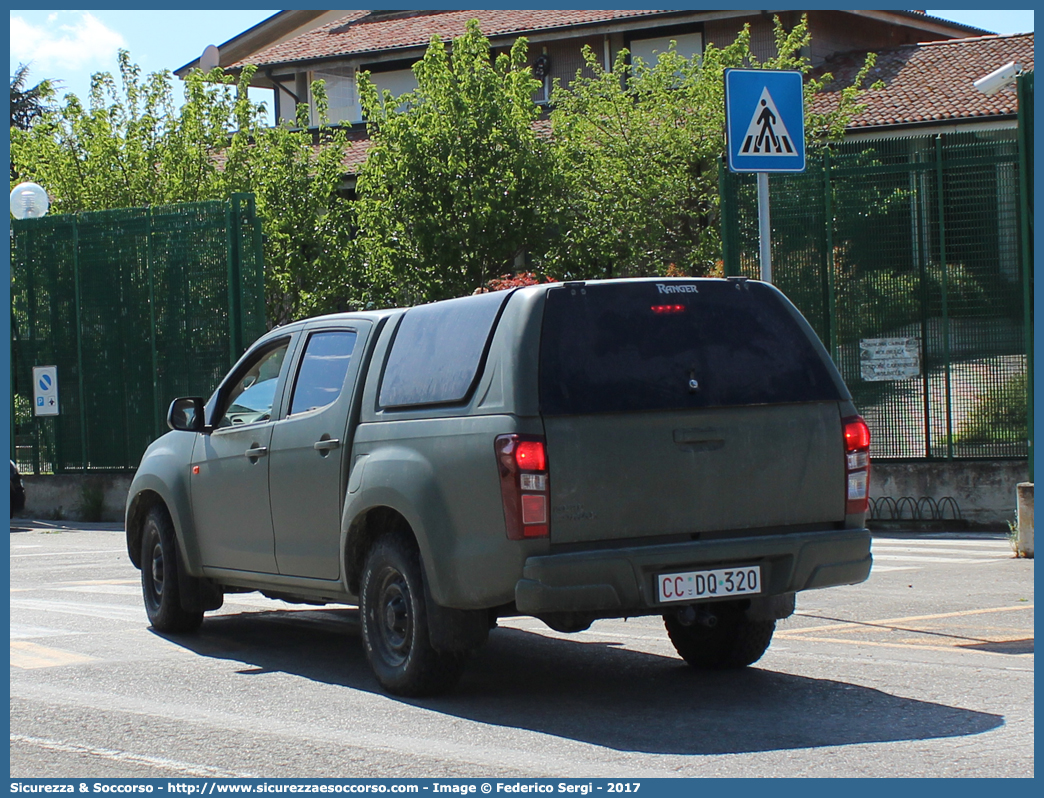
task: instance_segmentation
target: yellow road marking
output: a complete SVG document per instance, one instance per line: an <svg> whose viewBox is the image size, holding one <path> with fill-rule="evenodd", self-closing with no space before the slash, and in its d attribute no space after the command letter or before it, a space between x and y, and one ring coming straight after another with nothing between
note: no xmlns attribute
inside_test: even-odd
<svg viewBox="0 0 1044 798"><path fill-rule="evenodd" d="M10 664L21 669L33 669L86 663L96 661L93 657L43 646L27 641L11 641Z"/></svg>
<svg viewBox="0 0 1044 798"><path fill-rule="evenodd" d="M895 642L891 643L882 642L853 640L838 638L802 637L800 641L848 644L849 645L924 650L924 649L948 652L959 651L971 651L975 653L1003 657L1022 656L1031 657L1032 653L1014 654L973 649L958 645L950 646L927 645ZM1021 641L998 641L1002 642L1023 642Z"/></svg>
<svg viewBox="0 0 1044 798"><path fill-rule="evenodd" d="M969 616L1021 610L1031 610L1035 607L1032 603L1018 606L962 611L919 616L912 616L861 622L850 622L805 628L806 629L788 629L776 631L776 637L812 634L820 633L826 631L866 629L868 627L882 626L907 622Z"/></svg>

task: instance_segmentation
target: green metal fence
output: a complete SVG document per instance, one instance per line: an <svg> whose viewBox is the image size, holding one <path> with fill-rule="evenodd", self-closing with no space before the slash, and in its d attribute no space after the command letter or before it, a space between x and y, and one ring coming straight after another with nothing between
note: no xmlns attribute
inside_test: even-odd
<svg viewBox="0 0 1044 798"><path fill-rule="evenodd" d="M770 179L773 280L801 309L831 352L872 431L872 453L878 458L1027 458L1027 357L1031 318L1023 242L1026 205L1020 198L1019 148L1015 130L840 144L810 159L806 174L774 176ZM725 174L722 195L723 234L727 273L759 276L755 175Z"/></svg>
<svg viewBox="0 0 1044 798"><path fill-rule="evenodd" d="M62 215L12 222L12 457L24 473L57 473L134 469L147 445L166 430L165 411L174 396L207 394L251 341L265 329L261 233L252 195L238 194L228 201ZM59 416L34 416L32 367L39 365L58 366Z"/></svg>

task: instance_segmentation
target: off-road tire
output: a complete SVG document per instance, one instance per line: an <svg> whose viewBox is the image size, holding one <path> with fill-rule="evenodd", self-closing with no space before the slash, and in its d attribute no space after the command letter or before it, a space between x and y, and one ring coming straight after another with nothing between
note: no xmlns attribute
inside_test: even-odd
<svg viewBox="0 0 1044 798"><path fill-rule="evenodd" d="M423 576L419 553L411 538L398 531L381 536L368 553L361 577L360 600L362 639L369 663L379 683L388 693L408 697L418 697L438 694L451 689L461 676L467 657L464 652L438 652L432 647L428 627Z"/></svg>
<svg viewBox="0 0 1044 798"><path fill-rule="evenodd" d="M669 638L680 656L691 666L698 669L713 670L739 669L749 666L761 658L769 646L775 629L775 620L750 620L743 611L729 606L717 611L718 623L712 627L696 623L684 626L674 614L664 615L664 622Z"/></svg>
<svg viewBox="0 0 1044 798"><path fill-rule="evenodd" d="M144 523L142 535L141 576L144 603L148 617L154 629L164 633L182 633L196 630L202 622L203 611L189 612L182 607L180 599L177 546L173 523L165 508L155 507L149 511Z"/></svg>

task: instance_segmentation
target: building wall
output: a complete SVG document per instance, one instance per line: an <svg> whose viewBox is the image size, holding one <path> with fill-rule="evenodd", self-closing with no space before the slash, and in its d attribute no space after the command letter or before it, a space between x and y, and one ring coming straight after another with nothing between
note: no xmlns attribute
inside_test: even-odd
<svg viewBox="0 0 1044 798"><path fill-rule="evenodd" d="M916 31L865 18L858 21L858 33L854 35L852 18L844 19L833 13L812 11L809 14L809 28L811 36L811 59L814 66L837 53L858 50L874 50L914 43L931 38L925 34L919 36Z"/></svg>
<svg viewBox="0 0 1044 798"><path fill-rule="evenodd" d="M723 48L734 42L739 32L745 24L750 25L750 45L752 54L761 62L776 56L776 52L773 29L773 21L770 16L759 14L747 17L712 21L705 24L705 42ZM780 17L786 27L790 27L789 17L793 15L785 12Z"/></svg>

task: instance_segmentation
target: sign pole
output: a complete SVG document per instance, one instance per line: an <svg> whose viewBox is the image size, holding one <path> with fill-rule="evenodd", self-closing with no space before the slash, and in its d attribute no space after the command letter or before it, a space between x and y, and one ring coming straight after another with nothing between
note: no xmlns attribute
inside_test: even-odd
<svg viewBox="0 0 1044 798"><path fill-rule="evenodd" d="M768 172L758 172L758 212L761 280L770 283L772 282L771 244L771 233Z"/></svg>

